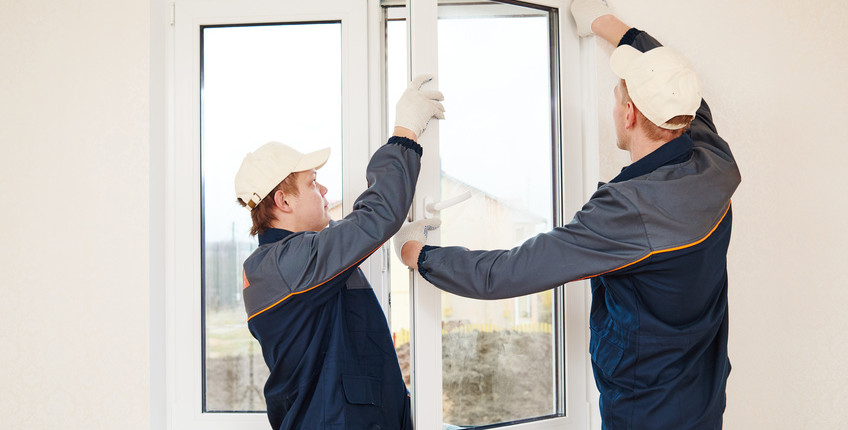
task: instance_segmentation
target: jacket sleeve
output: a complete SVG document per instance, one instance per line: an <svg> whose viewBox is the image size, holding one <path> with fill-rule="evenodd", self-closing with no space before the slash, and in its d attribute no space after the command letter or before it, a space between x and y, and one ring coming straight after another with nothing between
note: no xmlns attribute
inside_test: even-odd
<svg viewBox="0 0 848 430"><path fill-rule="evenodd" d="M350 214L319 232L302 232L294 234L284 240L276 254L279 273L294 293L304 292L326 284L356 266L380 247L400 228L409 210L420 168L421 146L408 139L393 138L373 155L367 167L366 176L368 187L357 199Z"/></svg>
<svg viewBox="0 0 848 430"><path fill-rule="evenodd" d="M696 147L701 147L711 151L728 161L734 160L729 144L719 136L713 121L712 113L706 101L702 99L701 104L690 127L690 133ZM637 29L631 28L620 41L619 46L623 44L631 45L642 52L645 52L663 45L647 33Z"/></svg>
<svg viewBox="0 0 848 430"><path fill-rule="evenodd" d="M440 289L462 296L479 299L500 299L520 296L546 290L571 281L592 277L625 268L650 256L647 236L637 208L625 197L610 187L601 187L569 224L531 238L519 246L509 250L471 251L458 247L426 247L419 256L419 271L424 278Z"/></svg>

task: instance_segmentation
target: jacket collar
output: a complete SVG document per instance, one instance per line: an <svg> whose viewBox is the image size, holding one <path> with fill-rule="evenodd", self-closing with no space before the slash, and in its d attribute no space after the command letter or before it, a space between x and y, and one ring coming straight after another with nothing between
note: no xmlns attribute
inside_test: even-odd
<svg viewBox="0 0 848 430"><path fill-rule="evenodd" d="M658 168L667 165L682 163L690 158L694 145L689 133L684 133L683 135L666 143L649 154L626 167L615 178L610 181L612 183L622 182L651 173Z"/></svg>
<svg viewBox="0 0 848 430"><path fill-rule="evenodd" d="M259 244L260 246L272 243L279 241L283 239L293 232L286 230L273 228L269 228L264 231L258 235Z"/></svg>

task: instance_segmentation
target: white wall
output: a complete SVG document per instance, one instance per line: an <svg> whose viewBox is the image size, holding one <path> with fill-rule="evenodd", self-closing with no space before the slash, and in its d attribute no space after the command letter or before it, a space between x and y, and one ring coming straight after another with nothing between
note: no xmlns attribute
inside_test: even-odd
<svg viewBox="0 0 848 430"><path fill-rule="evenodd" d="M0 271L3 275L0 304L0 429L149 429L148 302L148 209L149 3L141 0L97 0L79 1L5 0L0 2L0 189L4 209L0 214Z"/></svg>
<svg viewBox="0 0 848 430"><path fill-rule="evenodd" d="M149 166L160 162L147 158L151 148L149 50L151 38L160 43L164 36L149 34L148 1L93 1L4 0L0 6L0 117L2 224L0 329L0 415L3 428L150 428L150 395L149 364L148 269L149 196ZM848 177L842 165L848 156L843 129L848 113L848 83L843 77L848 67L848 6L842 0L783 1L608 0L626 22L650 31L660 40L686 54L699 71L719 129L734 148L744 180L734 199L734 234L730 254L731 357L734 367L728 390L727 429L839 429L848 427L848 340L848 280L842 271L848 198L842 184ZM613 80L605 62L611 48L599 43L599 113L601 121L601 179L609 180L627 160L613 147L610 119Z"/></svg>
<svg viewBox="0 0 848 430"><path fill-rule="evenodd" d="M847 151L844 126L848 121L848 47L848 3L838 0L819 0L799 2L755 0L749 1L609 0L610 5L626 23L648 31L662 42L684 53L698 70L719 131L732 146L744 179L733 200L734 226L729 259L732 374L729 381L725 428L735 430L758 429L848 429L848 278L845 274L845 245L848 241L848 194L845 190ZM601 180L610 180L629 160L615 148L611 118L614 78L608 67L609 44L598 42L599 110L601 121Z"/></svg>

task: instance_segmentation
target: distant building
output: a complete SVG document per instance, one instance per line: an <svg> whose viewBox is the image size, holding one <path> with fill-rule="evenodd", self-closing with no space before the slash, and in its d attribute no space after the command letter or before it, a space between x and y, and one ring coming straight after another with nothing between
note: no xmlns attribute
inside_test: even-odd
<svg viewBox="0 0 848 430"><path fill-rule="evenodd" d="M473 249L510 249L536 234L550 229L547 219L504 201L442 172L441 195L445 199L470 191L472 198L441 212L441 244L461 246ZM551 291L532 296L492 301L473 300L443 293L442 298L442 313L443 329L451 330L466 326L508 329L528 324L551 323ZM392 331L405 333L409 328L409 308L408 273L403 270L391 270L392 294ZM394 255L392 259L392 265L403 265Z"/></svg>

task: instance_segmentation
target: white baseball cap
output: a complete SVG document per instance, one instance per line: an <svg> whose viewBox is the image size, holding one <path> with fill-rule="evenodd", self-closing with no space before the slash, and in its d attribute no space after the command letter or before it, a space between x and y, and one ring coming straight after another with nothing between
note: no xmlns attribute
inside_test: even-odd
<svg viewBox="0 0 848 430"><path fill-rule="evenodd" d="M615 49L611 56L610 65L614 73L625 81L629 95L635 105L646 118L659 127L672 130L683 128L686 125L671 125L666 122L678 115L689 115L694 116L701 102L700 85L697 76L686 59L675 51L667 47L657 47L644 53L629 45L622 45Z"/></svg>
<svg viewBox="0 0 848 430"><path fill-rule="evenodd" d="M235 177L235 189L237 197L244 201L251 210L281 182L291 173L320 168L326 163L330 154L330 148L326 148L305 154L283 143L271 141L263 145L253 152L246 155Z"/></svg>

